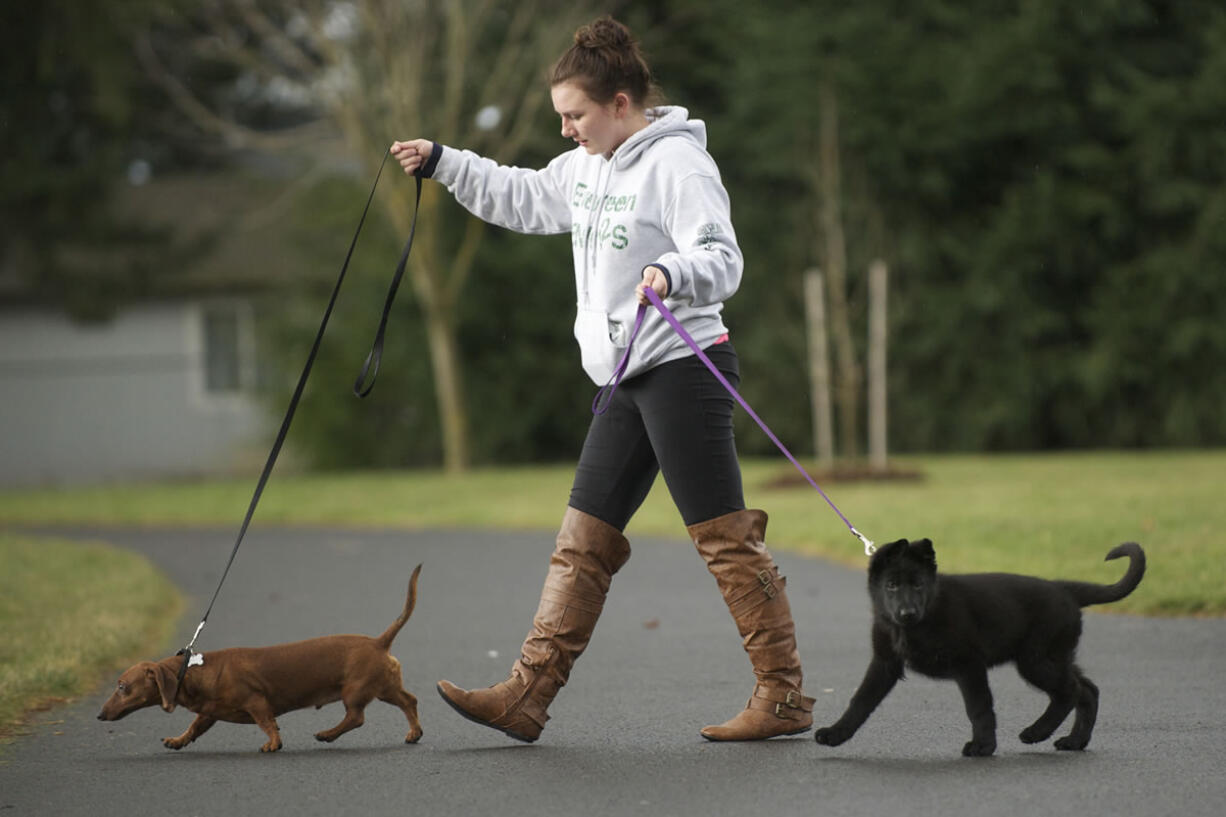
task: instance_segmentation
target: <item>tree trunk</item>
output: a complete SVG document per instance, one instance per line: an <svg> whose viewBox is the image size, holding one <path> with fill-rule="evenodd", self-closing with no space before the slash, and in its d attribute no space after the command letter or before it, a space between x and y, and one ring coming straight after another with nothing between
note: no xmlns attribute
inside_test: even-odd
<svg viewBox="0 0 1226 817"><path fill-rule="evenodd" d="M445 473L459 473L466 469L469 463L468 421L455 326L454 309L436 308L423 312L426 322L428 344L433 372L443 448L443 462Z"/></svg>
<svg viewBox="0 0 1226 817"><path fill-rule="evenodd" d="M422 318L425 322L440 427L444 470L448 473L462 473L470 464L470 432L464 385L463 362L458 343L457 306L465 282L469 275L485 224L474 217L468 220L463 240L451 253L449 262L444 263L440 258L438 209L441 193L437 185L428 185L423 191L416 243L408 272L420 305ZM409 211L404 206L405 230Z"/></svg>

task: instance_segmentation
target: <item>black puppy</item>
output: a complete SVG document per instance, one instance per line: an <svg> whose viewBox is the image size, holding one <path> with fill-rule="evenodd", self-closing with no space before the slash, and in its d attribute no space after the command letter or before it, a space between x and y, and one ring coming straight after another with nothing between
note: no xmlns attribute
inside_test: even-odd
<svg viewBox="0 0 1226 817"><path fill-rule="evenodd" d="M956 680L972 725L972 738L961 750L964 756L990 756L996 749L996 723L987 669L1012 660L1024 680L1047 693L1051 701L1045 712L1018 736L1028 745L1048 739L1075 708L1077 714L1070 734L1054 742L1058 750L1083 750L1089 742L1097 714L1099 690L1073 662L1082 627L1080 607L1120 600L1136 589L1145 571L1145 554L1137 543L1123 543L1107 553L1107 560L1128 556L1131 563L1122 579L1112 586L1070 581L1053 581L1011 574L938 575L933 545L927 538L913 542L903 539L879 548L869 563L868 587L873 609L872 660L844 715L834 724L816 731L816 742L834 747L850 739L908 669L930 677Z"/></svg>

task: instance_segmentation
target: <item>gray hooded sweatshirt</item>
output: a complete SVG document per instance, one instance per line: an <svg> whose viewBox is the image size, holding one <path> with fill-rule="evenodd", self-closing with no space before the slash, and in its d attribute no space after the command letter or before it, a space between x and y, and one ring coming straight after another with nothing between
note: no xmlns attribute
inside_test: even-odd
<svg viewBox="0 0 1226 817"><path fill-rule="evenodd" d="M606 384L624 353L637 315L636 288L647 265L663 267L671 285L664 302L702 349L728 332L721 319L722 303L738 289L744 262L730 219L730 203L715 162L706 150L706 130L702 120L690 120L684 107L664 107L647 110L649 125L630 136L610 157L589 154L580 146L559 156L540 171L503 166L471 152L438 146L424 174L444 184L462 205L484 221L526 234L572 233L577 305L574 333L580 347L583 368L596 384ZM654 309L649 309L628 363L627 378L661 364L693 353Z"/></svg>

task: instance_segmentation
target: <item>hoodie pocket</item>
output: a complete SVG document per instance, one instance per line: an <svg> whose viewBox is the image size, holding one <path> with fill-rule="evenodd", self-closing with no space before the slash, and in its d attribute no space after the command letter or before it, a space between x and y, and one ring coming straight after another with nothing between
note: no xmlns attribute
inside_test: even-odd
<svg viewBox="0 0 1226 817"><path fill-rule="evenodd" d="M574 334L580 348L583 369L596 384L603 385L609 381L625 350L629 337L629 328L611 320L606 312L579 308L575 323Z"/></svg>

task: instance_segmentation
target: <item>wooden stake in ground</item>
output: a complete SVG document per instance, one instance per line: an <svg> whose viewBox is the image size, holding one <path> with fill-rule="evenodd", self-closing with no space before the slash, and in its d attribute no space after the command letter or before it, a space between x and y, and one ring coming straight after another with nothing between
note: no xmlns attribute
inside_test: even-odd
<svg viewBox="0 0 1226 817"><path fill-rule="evenodd" d="M810 269L803 276L808 347L810 390L815 448L819 468L824 471L832 471L834 466L833 433L831 410L830 379L826 319L822 273L817 269Z"/></svg>
<svg viewBox="0 0 1226 817"><path fill-rule="evenodd" d="M838 100L832 77L827 73L818 84L818 103L821 114L819 133L817 187L820 214L819 223L824 249L823 271L828 288L829 321L835 357L837 382L835 397L839 408L840 453L844 458L855 459L859 448L859 400L861 377L851 332L847 291L847 256L841 209L840 162L838 136Z"/></svg>
<svg viewBox="0 0 1226 817"><path fill-rule="evenodd" d="M873 471L884 472L888 469L887 388L887 314L888 268L883 260L878 259L871 264L869 270L868 362L869 450L870 464Z"/></svg>

